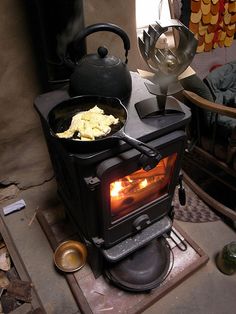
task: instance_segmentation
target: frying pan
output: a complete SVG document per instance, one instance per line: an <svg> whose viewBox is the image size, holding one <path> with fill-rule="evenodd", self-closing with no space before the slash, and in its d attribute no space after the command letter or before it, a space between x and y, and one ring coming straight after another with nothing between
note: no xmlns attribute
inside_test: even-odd
<svg viewBox="0 0 236 314"><path fill-rule="evenodd" d="M62 102L55 106L48 114L48 122L50 129L51 136L71 150L78 152L90 152L108 148L117 145L118 140L122 140L143 154L149 161L149 165L147 169L155 166L160 161L161 157L160 153L149 145L127 135L124 130L128 117L128 111L118 98L94 96L76 96ZM111 126L111 132L104 136L91 141L75 140L75 138L60 138L55 134L58 133L63 132L69 128L71 123L72 117L79 112L86 111L94 107L95 105L104 110L105 115L113 115L114 117L119 119L119 123Z"/></svg>

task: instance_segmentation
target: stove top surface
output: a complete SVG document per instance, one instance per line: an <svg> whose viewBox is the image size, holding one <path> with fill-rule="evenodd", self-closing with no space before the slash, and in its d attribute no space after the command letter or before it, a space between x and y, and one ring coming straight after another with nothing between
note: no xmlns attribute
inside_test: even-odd
<svg viewBox="0 0 236 314"><path fill-rule="evenodd" d="M180 111L176 111L169 114L159 115L147 118L141 119L136 111L135 104L143 100L154 99L147 90L144 83L145 82L138 73L132 73L132 90L131 97L127 104L124 104L128 111L128 118L124 130L128 135L144 142L148 142L178 129L184 128L190 119L191 115L189 108L174 98L168 95L166 103L168 107L176 108ZM37 97L34 105L41 118L47 122L48 115L51 109L55 107L59 103L69 98L68 90L65 86L63 90L58 90L43 94ZM68 152L83 161L89 162L89 160L101 160L113 156L114 154L118 154L130 148L130 146L123 141L119 141L120 144L105 150L87 153L74 152L72 151Z"/></svg>

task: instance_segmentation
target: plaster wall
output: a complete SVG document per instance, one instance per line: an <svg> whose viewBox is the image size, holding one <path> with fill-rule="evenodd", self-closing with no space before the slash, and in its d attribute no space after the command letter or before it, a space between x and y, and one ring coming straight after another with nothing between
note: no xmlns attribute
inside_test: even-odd
<svg viewBox="0 0 236 314"><path fill-rule="evenodd" d="M106 22L116 24L122 28L126 32L130 39L131 44L131 48L129 52L128 61L128 66L130 70L135 71L139 68L142 69L147 67L140 55L137 42L136 28L135 5L135 0L118 1L114 0L85 0L84 3L84 8L85 26L87 26L95 23ZM101 45L107 46L109 50L109 54L117 56L124 60L124 52L123 43L120 37L109 32L98 32L91 35L87 37L88 41L88 52L96 52L97 48Z"/></svg>
<svg viewBox="0 0 236 314"><path fill-rule="evenodd" d="M2 0L0 3L0 43L1 47L0 52L0 91L1 125L0 133L3 140L8 141L14 136L19 135L25 128L29 128L36 124L36 115L31 109L33 100L35 96L39 91L37 76L31 47L31 42L26 22L25 13L21 4L21 1L13 0ZM12 123L13 115L16 122Z"/></svg>
<svg viewBox="0 0 236 314"><path fill-rule="evenodd" d="M52 176L50 169L49 163L42 163L46 155L48 159L46 146L42 140L42 134L38 117L33 107L33 102L35 98L40 92L40 85L37 74L31 40L24 7L24 1L12 0L1 0L0 5L0 104L0 188L14 183L23 188L40 183Z"/></svg>

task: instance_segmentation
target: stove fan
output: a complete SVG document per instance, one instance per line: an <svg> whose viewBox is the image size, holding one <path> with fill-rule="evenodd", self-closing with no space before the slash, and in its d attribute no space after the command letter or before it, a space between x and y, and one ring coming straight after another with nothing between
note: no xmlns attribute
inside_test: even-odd
<svg viewBox="0 0 236 314"><path fill-rule="evenodd" d="M156 98L147 99L137 103L135 106L140 118L142 119L160 114L165 114L181 111L176 101L176 106L169 105L167 99L167 95L172 95L183 89L178 79L179 75L184 72L192 61L197 49L197 40L195 39L193 34L189 29L176 19L171 19L165 22L159 20L155 25L149 25L148 31L143 30L143 38L138 38L140 52L143 58L152 72L154 73L150 80L153 83L144 83L150 93L156 96ZM167 42L161 45L161 36L167 38L171 38L175 41L171 48L169 47Z"/></svg>

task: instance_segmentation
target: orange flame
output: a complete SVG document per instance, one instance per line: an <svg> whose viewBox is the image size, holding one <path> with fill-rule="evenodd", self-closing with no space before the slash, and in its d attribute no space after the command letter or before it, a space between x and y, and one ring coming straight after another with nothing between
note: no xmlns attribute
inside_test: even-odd
<svg viewBox="0 0 236 314"><path fill-rule="evenodd" d="M146 179L142 180L139 184L139 188L141 189L145 188L148 184L148 181L149 180Z"/></svg>
<svg viewBox="0 0 236 314"><path fill-rule="evenodd" d="M119 196L119 195L123 188L122 186L122 182L120 181L116 181L112 183L111 186L110 194L112 197L116 197Z"/></svg>
<svg viewBox="0 0 236 314"><path fill-rule="evenodd" d="M136 171L131 174L111 183L110 186L110 196L116 198L120 198L127 197L128 194L133 194L143 190L148 187L156 184L160 184L165 181L168 181L169 174L170 168L171 170L176 159L176 152L172 155L162 159L158 165L153 169L146 173L142 168Z"/></svg>

